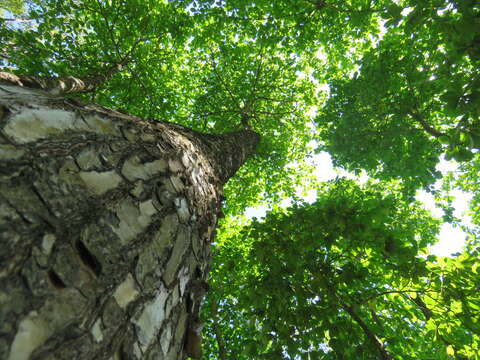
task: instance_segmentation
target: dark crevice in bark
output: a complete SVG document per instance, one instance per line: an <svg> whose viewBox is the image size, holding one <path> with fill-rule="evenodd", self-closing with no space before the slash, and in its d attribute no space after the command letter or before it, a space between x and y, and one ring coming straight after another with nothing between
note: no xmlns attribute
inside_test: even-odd
<svg viewBox="0 0 480 360"><path fill-rule="evenodd" d="M49 270L47 273L48 278L53 286L58 289L62 289L66 288L66 285L65 284L58 274L53 270Z"/></svg>
<svg viewBox="0 0 480 360"><path fill-rule="evenodd" d="M9 108L5 106L1 105L0 106L0 120L2 120L7 117L10 112Z"/></svg>
<svg viewBox="0 0 480 360"><path fill-rule="evenodd" d="M84 265L88 267L97 277L101 275L102 271L102 267L100 262L98 260L88 249L82 241L76 241L75 245L75 249L76 248L80 258Z"/></svg>
<svg viewBox="0 0 480 360"><path fill-rule="evenodd" d="M22 220L27 224L32 224L32 221L25 216L22 211L21 211L9 201L9 200L4 197L0 195L0 198L1 202L6 204L11 207Z"/></svg>
<svg viewBox="0 0 480 360"><path fill-rule="evenodd" d="M31 187L31 188L33 192L37 197L43 205L47 211L50 216L49 215L49 219L51 217L55 218L56 217L53 211L52 210L50 205L42 195L34 183ZM49 223L53 222L53 219L50 219ZM55 224L50 224L53 225ZM51 226L54 227L56 226Z"/></svg>
<svg viewBox="0 0 480 360"><path fill-rule="evenodd" d="M31 295L33 295L33 293L28 280L24 275L20 273L19 276L21 283L26 291Z"/></svg>

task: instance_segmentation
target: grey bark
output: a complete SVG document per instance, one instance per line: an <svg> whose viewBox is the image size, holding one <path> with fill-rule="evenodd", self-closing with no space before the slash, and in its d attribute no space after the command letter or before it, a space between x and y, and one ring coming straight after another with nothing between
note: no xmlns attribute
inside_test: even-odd
<svg viewBox="0 0 480 360"><path fill-rule="evenodd" d="M217 136L200 134L175 124L149 121L98 106L65 99L40 90L20 87L4 81L0 86L0 357L11 360L44 359L179 359L199 355L200 347L198 310L206 285L211 244L222 199L222 186L254 150L259 139L257 134L249 130Z"/></svg>
<svg viewBox="0 0 480 360"><path fill-rule="evenodd" d="M0 82L15 84L24 87L42 89L54 95L62 95L74 93L89 92L94 90L99 86L111 78L113 75L122 70L123 66L128 63L128 57L126 57L121 61L111 66L98 73L94 76L82 78L72 76L62 77L50 77L50 78L27 75L17 75L6 72L0 72Z"/></svg>

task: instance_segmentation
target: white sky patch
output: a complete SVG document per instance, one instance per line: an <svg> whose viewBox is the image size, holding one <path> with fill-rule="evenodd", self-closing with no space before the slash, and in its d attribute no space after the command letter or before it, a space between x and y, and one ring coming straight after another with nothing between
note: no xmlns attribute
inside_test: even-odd
<svg viewBox="0 0 480 360"><path fill-rule="evenodd" d="M450 256L455 253L461 252L464 246L467 235L461 228L448 223L442 224L439 236L439 241L434 245L429 247L430 253L439 256ZM461 220L462 225L472 226L471 218L468 214L469 210L468 205L473 195L456 189L449 192L454 199L452 203L454 210L453 215ZM416 199L422 202L428 210L430 210L434 216L439 218L443 216L443 211L435 205L435 201L433 195L422 190L417 192ZM459 165L453 161L447 161L442 157L436 169L444 174L451 171L456 171ZM435 188L441 187L441 179L435 184Z"/></svg>
<svg viewBox="0 0 480 360"><path fill-rule="evenodd" d="M449 256L454 253L461 252L466 240L467 234L458 227L455 227L448 223L442 224L439 236L439 241L434 245L429 248L431 254L439 256ZM455 209L453 215L461 219L463 225L471 225L470 218L467 214L468 212L468 203L472 196L459 190L453 190L451 194L455 199L452 204ZM416 199L422 202L428 210L430 210L435 217L442 217L443 211L439 208L435 206L435 201L433 195L422 190L417 193Z"/></svg>
<svg viewBox="0 0 480 360"><path fill-rule="evenodd" d="M316 51L315 56L316 58L325 62L329 61L328 60L328 56L324 48L321 47Z"/></svg>
<svg viewBox="0 0 480 360"><path fill-rule="evenodd" d="M315 118L316 114L317 114L318 108L316 105L312 105L314 106L311 106L306 114L308 117L312 119Z"/></svg>
<svg viewBox="0 0 480 360"><path fill-rule="evenodd" d="M434 245L429 247L430 253L439 256L450 256L453 254L461 252L464 246L467 235L459 228L447 223L442 225L439 236L439 242Z"/></svg>
<svg viewBox="0 0 480 360"><path fill-rule="evenodd" d="M330 93L330 88L329 84L325 83L320 83L316 86L317 92L325 92L328 96Z"/></svg>
<svg viewBox="0 0 480 360"><path fill-rule="evenodd" d="M413 7L406 7L408 8L404 8L401 13L403 17L405 17L409 15L414 9Z"/></svg>
<svg viewBox="0 0 480 360"><path fill-rule="evenodd" d="M255 218L260 219L264 218L266 214L267 208L263 206L259 206L261 207L252 208L254 207L247 208L245 212L245 216L248 218Z"/></svg>
<svg viewBox="0 0 480 360"><path fill-rule="evenodd" d="M387 31L387 29L385 26L386 21L385 20L381 20L380 23L380 31L378 35L378 40L373 44L374 48L378 46L378 44L383 38Z"/></svg>
<svg viewBox="0 0 480 360"><path fill-rule="evenodd" d="M334 168L330 155L326 152L322 152L317 154L312 157L311 163L316 166L315 172L314 173L316 177L319 181L326 181L336 178L337 174Z"/></svg>

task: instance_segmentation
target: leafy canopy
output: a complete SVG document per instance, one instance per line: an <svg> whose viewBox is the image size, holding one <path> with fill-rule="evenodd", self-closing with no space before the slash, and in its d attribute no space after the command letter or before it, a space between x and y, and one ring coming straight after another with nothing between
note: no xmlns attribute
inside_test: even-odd
<svg viewBox="0 0 480 360"><path fill-rule="evenodd" d="M85 99L148 118L177 122L200 131L218 133L250 127L263 137L257 153L227 185L226 218L220 229L211 280L212 290L207 301L206 358L235 359L283 358L328 359L462 359L479 357L479 294L478 270L480 211L480 77L480 6L477 0L345 0L252 1L242 0L26 0L1 2L0 53L4 70L31 75L89 77L117 71L94 91L79 95ZM460 162L460 171L444 179L444 190L458 188L471 193L472 226L465 251L452 258L438 258L426 255L426 246L436 240L439 222L411 201L418 187L433 190L433 183L442 176L435 168L441 156ZM362 187L344 179L317 185L307 161L314 149L328 151L337 165L358 174L363 170L378 181ZM282 211L277 205L282 199L294 197L299 187L319 189L317 201L311 205L300 203ZM263 204L275 207L263 222L238 220L245 207ZM449 194L437 190L437 198L445 203L445 220L455 222Z"/></svg>
<svg viewBox="0 0 480 360"><path fill-rule="evenodd" d="M392 187L386 189L379 185L359 186L350 180L339 179L321 186L316 202L312 204L296 203L291 208L271 211L263 221L254 220L247 225L230 223L219 239L220 247L216 257L211 282L213 293L206 304L207 322L207 354L218 353L220 343L227 349L222 359L444 359L455 354L461 358L474 358L479 355L480 325L478 318L480 311L478 254L480 250L478 244L454 259L426 256L426 246L434 242L439 229L439 221L433 218L416 203L410 204L404 201Z"/></svg>
<svg viewBox="0 0 480 360"><path fill-rule="evenodd" d="M388 179L395 178L404 180L411 190L432 184L441 175L435 168L440 154L445 152L447 160L453 158L459 162L471 160L480 146L480 76L478 71L480 62L480 24L478 3L471 1L454 2L442 1L428 2L424 1L406 2L401 5L390 5L385 20L385 34L375 47L366 52L357 64L356 72L348 78L339 77L331 82L331 96L318 118L320 137L324 142L323 148L332 153L336 162L352 170L367 169L376 177Z"/></svg>

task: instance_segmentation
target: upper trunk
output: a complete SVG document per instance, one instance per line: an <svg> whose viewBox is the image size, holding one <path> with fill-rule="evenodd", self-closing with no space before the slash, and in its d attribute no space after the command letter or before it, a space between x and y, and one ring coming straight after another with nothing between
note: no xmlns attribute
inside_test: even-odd
<svg viewBox="0 0 480 360"><path fill-rule="evenodd" d="M199 357L199 304L206 287L210 249L222 197L222 185L241 165L254 149L259 136L249 130L216 136L197 133L175 124L148 121L95 105L88 105L47 94L42 91L10 85L0 85L0 333L0 358L13 360L30 359L183 359L188 355Z"/></svg>

